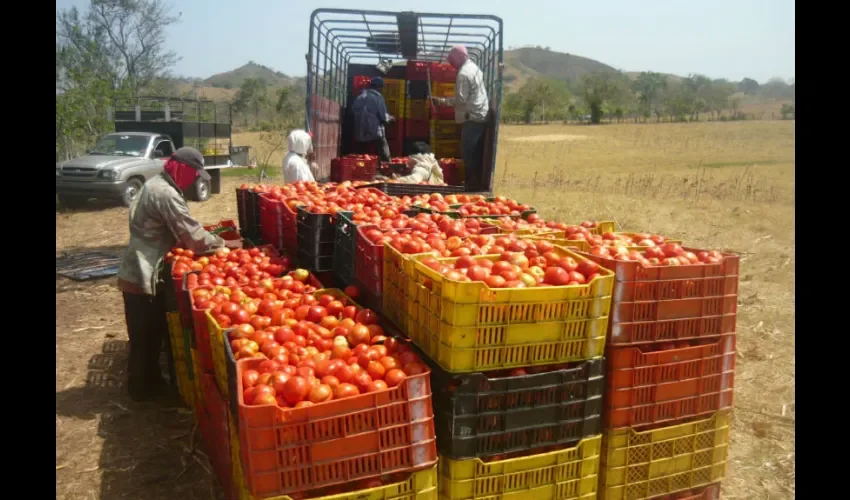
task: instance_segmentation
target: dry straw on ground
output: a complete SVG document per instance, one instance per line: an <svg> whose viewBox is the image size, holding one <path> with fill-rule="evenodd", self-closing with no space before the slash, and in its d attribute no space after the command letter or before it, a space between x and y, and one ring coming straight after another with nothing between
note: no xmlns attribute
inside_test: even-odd
<svg viewBox="0 0 850 500"><path fill-rule="evenodd" d="M570 221L614 218L622 228L658 232L685 240L691 246L730 250L742 253L733 432L723 498L746 500L794 498L795 485L794 230L794 122L749 122L585 127L547 126L501 126L496 178L496 191L535 205L544 217ZM112 280L81 285L57 278L56 457L57 499L210 498L210 477L193 445L191 417L175 410L131 405L123 391L126 339L121 300ZM121 252L127 238L127 209L100 205L87 210L56 213L56 253L87 248ZM205 221L236 217L234 187L247 179L225 178L223 193L204 204L189 204L193 214ZM235 136L234 144L251 144L252 134ZM566 139L586 135L584 140Z"/></svg>

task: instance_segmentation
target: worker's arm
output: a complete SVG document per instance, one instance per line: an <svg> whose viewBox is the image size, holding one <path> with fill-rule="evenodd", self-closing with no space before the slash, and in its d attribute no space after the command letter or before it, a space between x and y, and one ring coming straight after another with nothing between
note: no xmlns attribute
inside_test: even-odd
<svg viewBox="0 0 850 500"><path fill-rule="evenodd" d="M399 182L404 183L417 184L426 181L430 176L429 170L423 167L416 166L410 175L398 177L396 178Z"/></svg>
<svg viewBox="0 0 850 500"><path fill-rule="evenodd" d="M163 220L181 247L192 250L196 254L204 254L225 246L225 240L205 230L201 224L190 215L185 201L175 193L175 196L171 196L162 201L159 208Z"/></svg>
<svg viewBox="0 0 850 500"><path fill-rule="evenodd" d="M383 96L377 97L378 116L381 124L386 126L389 122L391 117L388 113L385 100L384 100Z"/></svg>

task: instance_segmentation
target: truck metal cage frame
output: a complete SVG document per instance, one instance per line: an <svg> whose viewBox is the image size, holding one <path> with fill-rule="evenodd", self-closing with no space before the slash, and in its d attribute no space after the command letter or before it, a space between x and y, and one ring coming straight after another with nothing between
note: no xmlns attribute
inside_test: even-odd
<svg viewBox="0 0 850 500"><path fill-rule="evenodd" d="M339 155L342 147L344 113L347 108L351 80L350 67L354 65L370 66L383 74L396 63L409 60L445 62L451 46L462 44L466 46L470 57L482 70L493 113L492 127L485 147L484 160L485 176L492 191L502 92L503 47L503 22L501 18L491 15L451 14L335 9L316 9L311 15L307 59L307 71L306 128L312 133L320 177L328 178L331 159Z"/></svg>
<svg viewBox="0 0 850 500"><path fill-rule="evenodd" d="M130 131L153 132L170 136L176 147L191 146L201 151L205 158L205 164L209 167L227 165L232 147L232 112L230 103L199 99L142 96L134 99L117 100L107 111L107 120L114 120L115 132Z"/></svg>

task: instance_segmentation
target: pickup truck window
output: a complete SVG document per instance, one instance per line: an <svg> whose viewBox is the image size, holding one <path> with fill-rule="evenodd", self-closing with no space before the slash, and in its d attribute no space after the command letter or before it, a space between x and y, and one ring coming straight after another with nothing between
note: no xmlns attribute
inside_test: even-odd
<svg viewBox="0 0 850 500"><path fill-rule="evenodd" d="M91 155L143 156L146 152L150 138L147 136L112 134L108 134L99 140L90 152Z"/></svg>
<svg viewBox="0 0 850 500"><path fill-rule="evenodd" d="M154 151L161 151L161 158L168 158L172 155L173 151L172 145L171 141L167 140L162 140L157 142L154 148Z"/></svg>

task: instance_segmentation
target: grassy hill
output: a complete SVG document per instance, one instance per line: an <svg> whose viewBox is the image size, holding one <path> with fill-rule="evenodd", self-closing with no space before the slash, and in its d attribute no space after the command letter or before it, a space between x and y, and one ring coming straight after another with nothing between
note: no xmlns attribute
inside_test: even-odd
<svg viewBox="0 0 850 500"><path fill-rule="evenodd" d="M509 89L518 88L530 78L539 77L544 77L571 82L577 81L584 74L599 71L617 71L613 67L592 59L566 53L557 52L541 48L529 47L506 51L504 55L505 69L503 75L505 86Z"/></svg>
<svg viewBox="0 0 850 500"><path fill-rule="evenodd" d="M256 79L262 78L267 82L270 87L277 87L293 84L296 79L267 67L250 61L246 64L233 70L213 75L203 81L203 86L230 89L237 89L241 86L245 79L251 78Z"/></svg>

